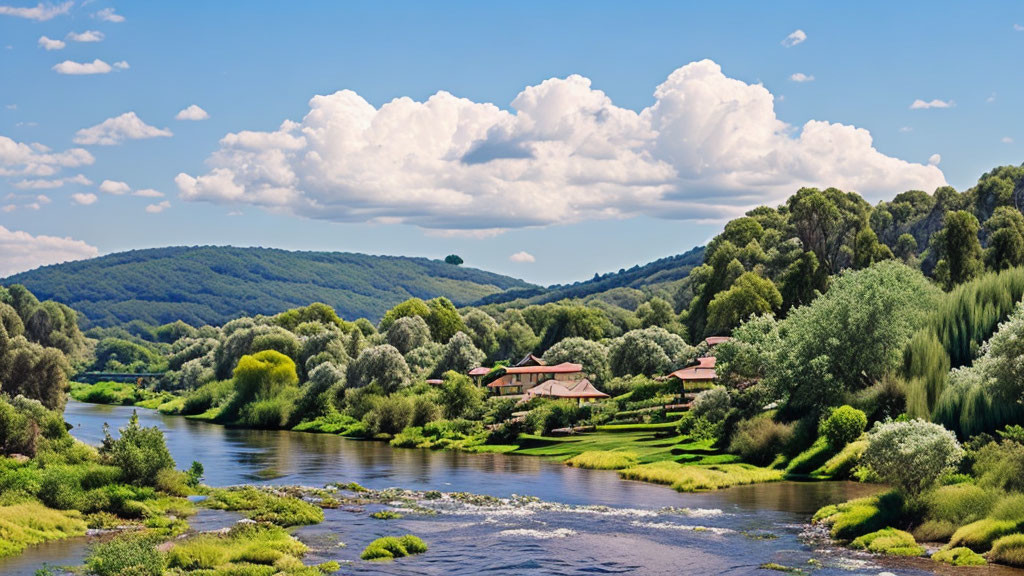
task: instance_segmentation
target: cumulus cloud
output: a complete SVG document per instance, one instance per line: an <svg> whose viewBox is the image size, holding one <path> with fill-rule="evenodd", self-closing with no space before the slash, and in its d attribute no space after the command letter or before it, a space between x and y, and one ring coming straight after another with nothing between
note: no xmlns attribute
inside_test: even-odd
<svg viewBox="0 0 1024 576"><path fill-rule="evenodd" d="M133 112L128 112L119 116L110 118L95 126L79 130L76 134L73 141L78 144L87 145L115 145L130 139L145 139L159 137L169 137L173 135L169 129L160 129L146 124Z"/></svg>
<svg viewBox="0 0 1024 576"><path fill-rule="evenodd" d="M792 47L802 43L807 39L806 33L802 29L798 29L788 35L781 43L784 47Z"/></svg>
<svg viewBox="0 0 1024 576"><path fill-rule="evenodd" d="M70 75L84 75L107 74L112 70L111 66L104 61L96 58L93 62L78 62L66 60L57 64L51 68L59 74Z"/></svg>
<svg viewBox="0 0 1024 576"><path fill-rule="evenodd" d="M73 0L56 5L47 3L40 3L33 7L18 7L6 5L0 5L0 15L6 15L38 21L47 21L57 16L67 14L73 5Z"/></svg>
<svg viewBox="0 0 1024 576"><path fill-rule="evenodd" d="M795 73L790 76L790 80L796 82L800 83L811 82L816 78L812 75L808 75L803 73Z"/></svg>
<svg viewBox="0 0 1024 576"><path fill-rule="evenodd" d="M115 8L105 8L93 14L93 17L102 21L114 23L121 23L125 21L125 17L115 13Z"/></svg>
<svg viewBox="0 0 1024 576"><path fill-rule="evenodd" d="M4 136L0 136L0 176L19 176L50 177L56 175L62 168L71 168L89 165L94 162L94 158L86 149L76 148L61 152L54 152L44 145L37 143L21 143Z"/></svg>
<svg viewBox="0 0 1024 576"><path fill-rule="evenodd" d="M170 201L162 201L162 202L154 204L147 205L145 209L146 213L155 214L163 212L166 209L170 207Z"/></svg>
<svg viewBox="0 0 1024 576"><path fill-rule="evenodd" d="M88 178L81 174L74 176L75 177L52 179L25 179L14 183L13 186L19 189L28 189L35 190L60 188L67 184L91 185L92 183Z"/></svg>
<svg viewBox="0 0 1024 576"><path fill-rule="evenodd" d="M64 41L57 39L51 39L44 35L38 39L38 45L48 51L60 50L66 47L66 43Z"/></svg>
<svg viewBox="0 0 1024 576"><path fill-rule="evenodd" d="M928 164L932 166L938 166L941 161L941 155L936 153L931 155L928 159Z"/></svg>
<svg viewBox="0 0 1024 576"><path fill-rule="evenodd" d="M164 194L154 189L140 189L133 193L134 196L152 198L156 198L163 197Z"/></svg>
<svg viewBox="0 0 1024 576"><path fill-rule="evenodd" d="M6 276L45 265L96 257L99 253L97 248L79 240L42 235L35 236L23 231L12 231L0 225L0 276Z"/></svg>
<svg viewBox="0 0 1024 576"><path fill-rule="evenodd" d="M127 183L120 181L104 180L99 186L100 191L108 194L117 195L124 195L131 191L130 187Z"/></svg>
<svg viewBox="0 0 1024 576"><path fill-rule="evenodd" d="M98 199L97 195L92 193L75 193L71 195L73 203L79 205L90 205L96 202Z"/></svg>
<svg viewBox="0 0 1024 576"><path fill-rule="evenodd" d="M531 254L524 251L513 253L509 258L510 261L520 263L531 263L535 262L535 257Z"/></svg>
<svg viewBox="0 0 1024 576"><path fill-rule="evenodd" d="M310 99L308 114L299 122L285 120L276 131L227 134L207 161L210 171L196 175L180 173L175 180L183 200L253 205L303 216L345 222L402 222L433 230L493 230L646 215L666 218L715 221L735 216L758 204L777 204L802 186L834 186L860 192L872 201L909 189L932 189L946 183L940 169L887 156L875 149L870 132L856 127L816 120L794 128L776 117L773 96L766 88L730 78L713 61L705 60L678 68L654 92L654 104L639 112L619 107L583 77L554 78L524 89L506 110L439 92L423 102L401 97L377 108L349 89Z"/></svg>
<svg viewBox="0 0 1024 576"><path fill-rule="evenodd" d="M178 112L174 119L181 120L198 121L208 119L209 115L206 111L197 105L193 104Z"/></svg>
<svg viewBox="0 0 1024 576"><path fill-rule="evenodd" d="M85 43L94 43L104 41L105 36L102 32L94 30L88 30L81 33L70 32L67 36L67 39L71 41Z"/></svg>
<svg viewBox="0 0 1024 576"><path fill-rule="evenodd" d="M910 109L914 110L921 109L928 109L937 108L941 109L953 107L956 104L951 100L946 101L939 99L935 99L928 101L917 99L910 105Z"/></svg>

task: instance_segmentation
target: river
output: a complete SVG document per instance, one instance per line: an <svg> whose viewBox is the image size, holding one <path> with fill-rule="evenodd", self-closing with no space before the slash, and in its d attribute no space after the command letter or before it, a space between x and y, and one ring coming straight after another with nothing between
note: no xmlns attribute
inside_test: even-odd
<svg viewBox="0 0 1024 576"><path fill-rule="evenodd" d="M352 440L324 434L234 429L139 409L141 424L160 427L180 469L196 459L204 464L206 484L221 486L249 483L290 484L319 487L332 482L356 482L374 489L397 487L419 490L460 491L503 497L528 494L544 502L533 507L458 508L433 516L408 515L400 520L380 521L344 509L325 510L325 523L298 529L295 534L313 548L309 561L337 560L343 563L341 574L473 575L478 574L557 575L629 574L771 574L758 568L766 562L813 570L814 574L929 574L935 566L927 561L886 561L834 547L808 535L807 520L819 507L869 493L873 487L848 482L764 484L696 494L681 494L665 487L620 479L615 472L582 470L534 457L389 448L386 443ZM17 558L0 560L0 575L31 576L40 564L68 565L81 563L88 545L85 538L33 547ZM64 413L74 436L90 444L100 444L104 422L115 428L126 422L134 409L71 402ZM375 537L407 533L419 535L431 546L428 553L385 564L358 561L359 551ZM234 520L223 513L204 511L191 523L207 529Z"/></svg>

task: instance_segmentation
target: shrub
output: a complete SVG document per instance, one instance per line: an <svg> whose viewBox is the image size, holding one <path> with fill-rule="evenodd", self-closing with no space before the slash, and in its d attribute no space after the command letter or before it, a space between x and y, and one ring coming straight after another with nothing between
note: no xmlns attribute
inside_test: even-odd
<svg viewBox="0 0 1024 576"><path fill-rule="evenodd" d="M222 403L233 393L234 389L233 383L229 380L218 381L210 382L188 393L184 398L182 407L180 412L184 415L193 415L200 414Z"/></svg>
<svg viewBox="0 0 1024 576"><path fill-rule="evenodd" d="M792 433L792 426L776 422L767 416L761 415L748 420L741 421L738 425L729 447L730 451L739 455L746 461L756 464L767 464L772 461L789 439Z"/></svg>
<svg viewBox="0 0 1024 576"><path fill-rule="evenodd" d="M373 435L381 434L394 435L400 432L411 423L413 412L413 406L408 397L396 395L385 397L378 397L372 401L372 408L363 416L363 422L369 432Z"/></svg>
<svg viewBox="0 0 1024 576"><path fill-rule="evenodd" d="M952 536L948 546L951 548L965 546L979 552L987 551L996 539L1016 531L1017 522L986 518L961 527Z"/></svg>
<svg viewBox="0 0 1024 576"><path fill-rule="evenodd" d="M848 444L837 454L833 456L820 467L811 474L815 476L825 476L834 479L842 479L851 477L854 470L859 463L862 456L867 447L867 441L856 441Z"/></svg>
<svg viewBox="0 0 1024 576"><path fill-rule="evenodd" d="M852 547L866 550L877 553L900 556L920 556L924 554L924 548L917 544L913 536L907 532L891 528L886 528L857 538L851 543Z"/></svg>
<svg viewBox="0 0 1024 576"><path fill-rule="evenodd" d="M292 402L296 395L292 393L266 399L253 401L244 405L240 410L238 416L238 422L249 428L260 429L278 429L286 426L294 406Z"/></svg>
<svg viewBox="0 0 1024 576"><path fill-rule="evenodd" d="M927 520L914 529L913 534L918 541L927 542L939 542L948 541L956 531L958 526L946 520Z"/></svg>
<svg viewBox="0 0 1024 576"><path fill-rule="evenodd" d="M1024 534L1015 534L1001 537L993 543L990 555L990 559L996 562L1013 566L1024 567Z"/></svg>
<svg viewBox="0 0 1024 576"><path fill-rule="evenodd" d="M1000 520L1009 520L1019 522L1024 522L1024 494L1010 494L1000 499L995 505L990 515L993 518Z"/></svg>
<svg viewBox="0 0 1024 576"><path fill-rule="evenodd" d="M258 522L269 522L283 527L320 523L324 518L322 509L301 499L287 496L281 496L251 487L225 489L213 489L203 505L209 508L241 512L247 517Z"/></svg>
<svg viewBox="0 0 1024 576"><path fill-rule="evenodd" d="M992 442L982 447L973 454L974 458L973 470L978 479L979 484L1011 491L1024 491L1024 445L1008 440L1004 440L999 443Z"/></svg>
<svg viewBox="0 0 1024 576"><path fill-rule="evenodd" d="M957 526L961 526L985 518L989 514L999 497L997 493L971 484L957 484L938 488L925 497L926 517L931 520L947 521Z"/></svg>
<svg viewBox="0 0 1024 576"><path fill-rule="evenodd" d="M589 417L590 408L586 406L580 407L574 402L564 400L544 401L530 411L526 417L525 428L537 434L548 434L553 430L573 426Z"/></svg>
<svg viewBox="0 0 1024 576"><path fill-rule="evenodd" d="M141 485L154 485L158 471L174 467L174 461L167 449L163 434L157 427L145 428L139 425L137 412L133 413L128 425L120 430L120 437L115 440L104 426L105 437L99 453L111 463L120 468L124 479L129 482Z"/></svg>
<svg viewBox="0 0 1024 576"><path fill-rule="evenodd" d="M937 562L940 562L959 567L964 566L981 566L986 564L986 560L981 556L970 549L965 547L956 547L958 548L944 549L939 551L932 555L932 559Z"/></svg>
<svg viewBox="0 0 1024 576"><path fill-rule="evenodd" d="M370 543L363 551L360 557L364 560L391 560L413 554L419 554L427 551L428 547L420 538L412 535L407 535L400 537L387 537L379 538Z"/></svg>
<svg viewBox="0 0 1024 576"><path fill-rule="evenodd" d="M829 445L835 450L839 450L849 443L858 439L864 431L867 425L866 415L861 411L848 405L844 405L831 411L830 415L821 423L821 435L825 437Z"/></svg>
<svg viewBox="0 0 1024 576"><path fill-rule="evenodd" d="M565 461L566 465L582 468L591 469L614 470L626 468L638 464L638 458L636 454L632 452L618 451L585 451Z"/></svg>
<svg viewBox="0 0 1024 576"><path fill-rule="evenodd" d="M908 496L915 497L934 484L942 474L952 469L962 459L963 451L952 432L936 424L920 420L896 421L876 425L869 435L868 442L862 461L884 481L895 486Z"/></svg>
<svg viewBox="0 0 1024 576"><path fill-rule="evenodd" d="M850 540L882 529L900 520L903 510L903 498L898 492L890 492L882 495L858 499L836 505L827 506L821 509L814 515L813 520L830 526L830 533L835 539Z"/></svg>
<svg viewBox="0 0 1024 576"><path fill-rule="evenodd" d="M126 534L115 538L111 541L99 544L94 547L86 559L86 565L90 573L100 576L162 576L164 567L164 558L156 548L156 544L152 537L144 534Z"/></svg>
<svg viewBox="0 0 1024 576"><path fill-rule="evenodd" d="M777 481L783 479L783 472L742 464L698 465L685 465L670 461L660 461L647 464L643 464L620 470L619 473L623 478L669 485L674 489L681 492L691 492L705 490L713 490L732 486Z"/></svg>

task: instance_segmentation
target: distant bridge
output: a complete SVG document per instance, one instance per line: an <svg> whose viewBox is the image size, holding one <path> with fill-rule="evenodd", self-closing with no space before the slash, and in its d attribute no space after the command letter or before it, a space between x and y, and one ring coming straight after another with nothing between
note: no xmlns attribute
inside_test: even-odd
<svg viewBox="0 0 1024 576"><path fill-rule="evenodd" d="M93 384L104 381L127 382L141 384L148 380L155 379L161 377L163 373L142 372L138 373L108 372L103 372L91 371L89 372L82 372L75 376L74 381L89 384Z"/></svg>

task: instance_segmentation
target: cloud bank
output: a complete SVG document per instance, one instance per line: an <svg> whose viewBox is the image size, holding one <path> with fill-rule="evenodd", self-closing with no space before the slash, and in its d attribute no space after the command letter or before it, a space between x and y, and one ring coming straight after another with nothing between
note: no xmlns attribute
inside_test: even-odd
<svg viewBox="0 0 1024 576"><path fill-rule="evenodd" d="M23 231L12 231L0 225L0 277L6 276L45 265L96 257L99 253L97 248L78 240L43 235L35 236Z"/></svg>
<svg viewBox="0 0 1024 576"><path fill-rule="evenodd" d="M802 186L837 186L876 200L910 188L930 190L946 183L940 168L889 157L875 149L868 130L813 119L797 129L776 117L773 96L766 88L727 77L716 63L706 59L676 69L654 92L655 104L638 112L619 107L581 75L551 79L524 89L506 110L439 92L422 103L402 97L376 108L350 90L312 97L302 122L285 121L272 132L246 131L227 134L207 161L210 171L201 175L179 174L176 179L182 199L237 205L253 205L302 216L344 222L408 223L432 230L495 230L641 215L688 220L719 220L735 216L758 204L777 204Z"/></svg>

